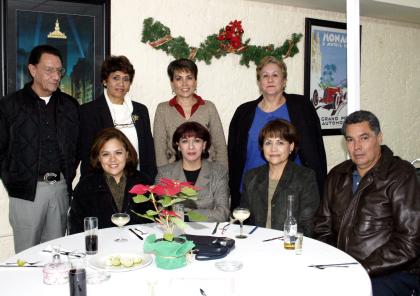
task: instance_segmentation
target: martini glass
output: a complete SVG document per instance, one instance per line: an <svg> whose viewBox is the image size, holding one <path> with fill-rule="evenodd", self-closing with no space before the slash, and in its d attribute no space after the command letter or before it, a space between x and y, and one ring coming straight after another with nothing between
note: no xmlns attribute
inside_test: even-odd
<svg viewBox="0 0 420 296"><path fill-rule="evenodd" d="M127 241L127 239L123 237L123 227L130 221L130 217L129 214L125 213L116 213L111 216L111 220L113 224L117 225L120 230L120 236L113 241L119 242L123 242Z"/></svg>
<svg viewBox="0 0 420 296"><path fill-rule="evenodd" d="M242 208L238 207L240 208L235 208L232 214L233 214L233 217L240 222L240 234L236 236L236 238L243 239L243 238L247 238L247 236L243 234L243 221L250 217L250 213L249 209L245 208Z"/></svg>

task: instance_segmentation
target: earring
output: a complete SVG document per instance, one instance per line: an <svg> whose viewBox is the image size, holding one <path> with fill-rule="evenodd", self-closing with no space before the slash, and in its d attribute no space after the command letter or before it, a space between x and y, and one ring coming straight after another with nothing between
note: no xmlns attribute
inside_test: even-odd
<svg viewBox="0 0 420 296"><path fill-rule="evenodd" d="M175 94L175 92L173 88L172 90L172 94Z"/></svg>

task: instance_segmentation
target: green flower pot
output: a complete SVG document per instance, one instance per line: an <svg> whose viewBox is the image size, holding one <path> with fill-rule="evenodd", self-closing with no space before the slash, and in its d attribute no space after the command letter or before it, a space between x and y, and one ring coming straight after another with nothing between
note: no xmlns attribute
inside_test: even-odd
<svg viewBox="0 0 420 296"><path fill-rule="evenodd" d="M186 238L176 238L172 241L167 241L163 239L156 239L155 234L150 234L146 239L144 245L144 253L155 253L155 260L157 267L168 270L180 268L186 266L187 262L187 255L195 246L193 242L185 239Z"/></svg>

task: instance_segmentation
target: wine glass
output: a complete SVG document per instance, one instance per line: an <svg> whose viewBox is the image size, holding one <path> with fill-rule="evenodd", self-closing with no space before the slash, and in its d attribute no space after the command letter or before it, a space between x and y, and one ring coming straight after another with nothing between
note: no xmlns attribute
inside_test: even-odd
<svg viewBox="0 0 420 296"><path fill-rule="evenodd" d="M130 215L126 213L116 213L112 215L111 218L112 223L113 223L119 227L120 231L120 237L115 239L114 241L118 242L122 242L127 241L127 239L123 237L123 226L127 224L130 220Z"/></svg>
<svg viewBox="0 0 420 296"><path fill-rule="evenodd" d="M249 209L245 208L242 208L238 207L240 208L235 208L233 212L233 217L240 222L240 234L236 236L236 238L243 239L243 238L247 238L247 236L243 234L243 221L250 217L250 213Z"/></svg>

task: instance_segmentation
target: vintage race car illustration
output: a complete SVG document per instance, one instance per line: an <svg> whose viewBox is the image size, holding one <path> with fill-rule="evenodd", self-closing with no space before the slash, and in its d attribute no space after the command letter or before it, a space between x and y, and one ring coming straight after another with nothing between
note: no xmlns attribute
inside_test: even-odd
<svg viewBox="0 0 420 296"><path fill-rule="evenodd" d="M313 104L316 109L321 108L337 111L341 107L347 103L347 91L340 87L326 87L322 98L319 98L318 92L315 88L311 100Z"/></svg>

